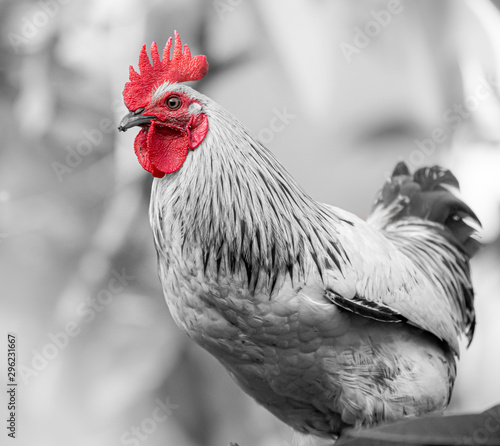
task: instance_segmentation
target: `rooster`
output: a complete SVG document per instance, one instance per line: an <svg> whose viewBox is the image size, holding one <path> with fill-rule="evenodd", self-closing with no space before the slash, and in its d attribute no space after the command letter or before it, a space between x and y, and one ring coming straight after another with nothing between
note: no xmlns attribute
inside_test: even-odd
<svg viewBox="0 0 500 446"><path fill-rule="evenodd" d="M151 47L151 62L144 46L139 58L139 73L130 66L130 81L125 84L124 101L130 112L123 119L118 130L141 126L133 147L142 167L154 176L149 214L158 256L158 271L168 307L177 325L197 343L217 358L245 392L298 432L336 439L346 428L367 426L444 409L449 401L456 373L460 336L473 337L475 321L469 260L479 246L470 222L480 223L470 208L452 193L459 185L452 173L439 167L423 168L411 174L404 163L399 163L379 194L367 222L343 210L315 201L303 190L279 162L238 120L212 100L182 82L201 79L209 70L205 56L192 56L177 34L171 57L172 37L167 43L161 59L155 42Z"/></svg>

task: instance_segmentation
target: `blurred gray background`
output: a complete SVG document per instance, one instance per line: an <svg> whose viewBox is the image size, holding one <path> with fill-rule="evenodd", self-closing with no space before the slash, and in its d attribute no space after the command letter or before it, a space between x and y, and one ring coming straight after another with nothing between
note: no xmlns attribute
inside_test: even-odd
<svg viewBox="0 0 500 446"><path fill-rule="evenodd" d="M312 197L366 217L378 189L398 161L405 160L413 169L436 162L452 169L461 183L464 198L483 221L485 247L472 264L477 295L478 327L471 347L463 351L450 412L482 411L500 401L500 244L499 239L500 217L500 3L486 0L258 0L148 0L144 1L0 0L0 272L1 278L0 323L3 333L14 332L18 337L18 445L143 445L224 446L235 440L242 446L291 445L292 432L240 391L220 365L176 328L168 312L156 273L156 260L147 213L152 177L140 167L133 151L134 130L120 135L115 129L126 110L120 96L131 64L136 67L141 46L155 40L161 48L176 29L195 54L207 54L211 70L195 87L228 109L268 146ZM0 347L2 375L6 377L6 343Z"/></svg>

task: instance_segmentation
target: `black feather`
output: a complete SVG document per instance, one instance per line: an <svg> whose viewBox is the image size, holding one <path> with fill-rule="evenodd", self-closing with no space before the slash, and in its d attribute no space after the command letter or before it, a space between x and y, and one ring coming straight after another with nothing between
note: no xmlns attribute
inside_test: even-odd
<svg viewBox="0 0 500 446"><path fill-rule="evenodd" d="M474 255L481 245L473 236L476 231L474 227L470 226L464 219L469 219L479 226L481 225L478 218L468 205L450 191L450 187L459 190L459 183L452 172L439 166L420 168L412 175L404 162L399 162L395 168L391 177L384 185L374 205L373 213L380 207L390 209L392 213L388 223L408 217L416 217L443 225L453 237L452 242L470 257ZM400 205L390 207L396 203Z"/></svg>
<svg viewBox="0 0 500 446"><path fill-rule="evenodd" d="M326 290L326 296L331 302L344 309L359 315L379 321L386 322L405 322L408 320L398 312L385 305L369 301L356 295L354 297L347 299L335 293L330 290Z"/></svg>

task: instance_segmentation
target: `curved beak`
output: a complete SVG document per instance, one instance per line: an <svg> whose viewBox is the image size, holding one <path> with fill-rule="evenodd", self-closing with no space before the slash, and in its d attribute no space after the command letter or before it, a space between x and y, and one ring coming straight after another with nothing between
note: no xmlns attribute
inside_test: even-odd
<svg viewBox="0 0 500 446"><path fill-rule="evenodd" d="M150 116L141 114L144 112L144 108L140 108L125 115L121 121L118 130L124 132L128 129L135 126L145 126L150 124L152 119L156 116Z"/></svg>

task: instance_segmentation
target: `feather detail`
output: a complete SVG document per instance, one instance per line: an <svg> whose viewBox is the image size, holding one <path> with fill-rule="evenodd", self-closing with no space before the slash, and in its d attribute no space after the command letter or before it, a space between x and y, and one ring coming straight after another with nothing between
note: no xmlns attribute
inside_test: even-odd
<svg viewBox="0 0 500 446"><path fill-rule="evenodd" d="M383 322L405 322L408 320L398 312L387 305L380 303L369 301L356 295L354 297L347 299L331 291L327 290L325 296L333 303L344 309L355 313L364 317Z"/></svg>
<svg viewBox="0 0 500 446"><path fill-rule="evenodd" d="M459 191L459 183L451 172L438 166L422 168L411 175L405 163L401 161L395 168L391 177L384 185L375 202L368 221L377 226L383 228L398 220L409 217L415 217L441 224L449 230L448 235L456 239L452 242L467 254L470 259L480 247L480 243L472 236L477 230L466 222L467 218L480 227L480 221L470 207L454 194L454 190Z"/></svg>

